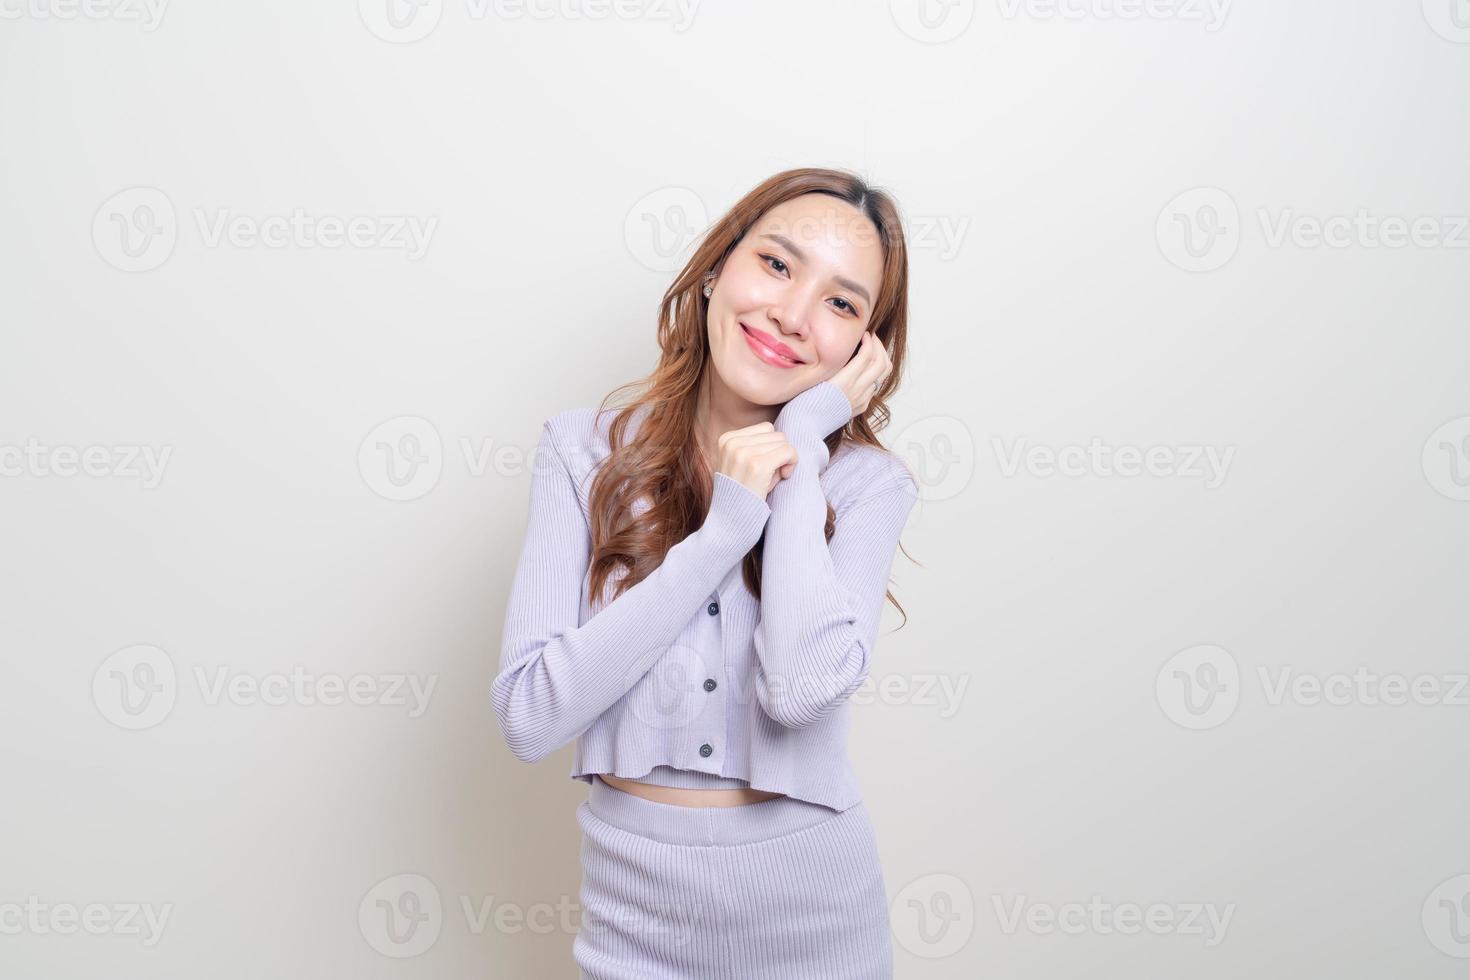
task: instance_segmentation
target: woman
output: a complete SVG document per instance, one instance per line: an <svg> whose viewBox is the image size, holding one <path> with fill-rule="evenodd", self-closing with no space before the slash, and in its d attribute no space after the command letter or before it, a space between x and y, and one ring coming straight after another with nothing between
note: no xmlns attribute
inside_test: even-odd
<svg viewBox="0 0 1470 980"><path fill-rule="evenodd" d="M519 759L532 762L576 739L572 776L591 785L576 814L582 831L582 924L572 948L584 980L671 978L892 978L886 892L871 824L845 752L848 700L867 675L896 543L918 493L908 467L875 439L888 417L880 401L896 389L905 347L907 258L900 218L890 198L843 171L800 169L778 174L757 187L711 228L662 301L659 326L660 361L639 398L619 411L573 409L545 421L536 457L527 534L511 590L493 702L505 739Z"/></svg>

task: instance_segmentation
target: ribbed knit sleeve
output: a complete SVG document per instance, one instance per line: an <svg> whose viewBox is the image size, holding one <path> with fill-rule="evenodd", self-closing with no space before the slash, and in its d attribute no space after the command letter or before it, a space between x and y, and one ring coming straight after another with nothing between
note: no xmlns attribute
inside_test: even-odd
<svg viewBox="0 0 1470 980"><path fill-rule="evenodd" d="M824 437L850 420L853 408L839 386L826 380L786 403L775 424L797 451L799 460L791 475L778 483L768 496L770 510L763 547L760 615L753 638L758 663L755 686L758 703L773 720L792 729L819 721L849 697L867 676L889 575L899 536L917 499L917 485L900 459L877 467L856 498L835 513L835 531L829 543L823 536L827 502L818 478L830 460Z"/></svg>
<svg viewBox="0 0 1470 980"><path fill-rule="evenodd" d="M710 508L701 527L671 548L658 568L579 624L583 583L590 563L591 533L551 419L544 423L532 476L528 524L510 594L502 641L500 671L492 683L491 700L505 738L516 757L532 763L578 737L657 663L720 582L757 542L771 510L765 499L724 473L715 474Z"/></svg>

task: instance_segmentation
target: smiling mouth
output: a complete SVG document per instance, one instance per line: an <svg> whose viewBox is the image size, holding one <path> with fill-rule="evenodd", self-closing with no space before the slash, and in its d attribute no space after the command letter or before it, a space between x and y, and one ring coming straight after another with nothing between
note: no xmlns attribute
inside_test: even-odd
<svg viewBox="0 0 1470 980"><path fill-rule="evenodd" d="M773 349L762 339L762 335L748 327L742 321L739 325L749 344L773 361L783 366L796 366L805 362L803 362Z"/></svg>

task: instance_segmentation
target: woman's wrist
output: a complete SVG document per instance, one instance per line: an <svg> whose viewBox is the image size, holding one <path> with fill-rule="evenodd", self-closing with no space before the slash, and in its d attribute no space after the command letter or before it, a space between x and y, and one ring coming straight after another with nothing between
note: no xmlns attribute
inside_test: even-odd
<svg viewBox="0 0 1470 980"><path fill-rule="evenodd" d="M763 531L771 511L766 499L727 474L718 471L714 473L710 507L699 533L711 539L710 545L723 555L742 556L753 547Z"/></svg>
<svg viewBox="0 0 1470 980"><path fill-rule="evenodd" d="M801 392L785 404L778 414L775 424L776 428L791 438L807 441L824 439L828 435L846 425L854 415L852 405L843 389L829 378Z"/></svg>

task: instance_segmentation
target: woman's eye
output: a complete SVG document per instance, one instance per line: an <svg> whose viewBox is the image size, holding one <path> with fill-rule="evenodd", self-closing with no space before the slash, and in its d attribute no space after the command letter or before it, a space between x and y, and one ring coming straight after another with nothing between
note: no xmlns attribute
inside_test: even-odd
<svg viewBox="0 0 1470 980"><path fill-rule="evenodd" d="M760 258L768 263L768 267L780 273L785 273L788 268L784 261L772 255L762 253L758 253ZM857 315L857 310L852 304L843 298L839 297L835 301L842 304L841 311Z"/></svg>

